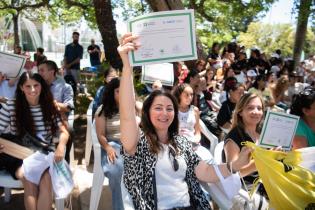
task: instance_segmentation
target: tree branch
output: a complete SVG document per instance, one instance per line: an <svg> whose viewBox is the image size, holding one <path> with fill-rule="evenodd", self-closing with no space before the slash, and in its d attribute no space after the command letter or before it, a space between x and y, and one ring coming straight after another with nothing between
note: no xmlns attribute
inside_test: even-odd
<svg viewBox="0 0 315 210"><path fill-rule="evenodd" d="M78 7L84 10L88 9L90 6L89 4L86 4L71 0L66 0L67 5L70 7L75 6L73 7Z"/></svg>
<svg viewBox="0 0 315 210"><path fill-rule="evenodd" d="M189 0L189 5L191 8L192 9L196 10L198 13L208 21L210 22L214 22L215 20L215 18L207 14L204 8L204 6L205 0L201 0L199 4L198 3L197 5L195 0Z"/></svg>
<svg viewBox="0 0 315 210"><path fill-rule="evenodd" d="M0 2L1 4L2 2L3 6L0 6L0 10L8 9L12 9L17 11L19 12L26 9L34 8L38 8L46 6L49 4L50 0L44 0L41 2L33 4L22 4L18 6L14 6L13 4L9 5L4 1L2 0Z"/></svg>

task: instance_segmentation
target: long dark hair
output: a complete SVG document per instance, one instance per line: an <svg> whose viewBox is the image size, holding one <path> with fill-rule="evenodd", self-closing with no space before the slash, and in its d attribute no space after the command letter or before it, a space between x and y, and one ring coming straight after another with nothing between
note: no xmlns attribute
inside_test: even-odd
<svg viewBox="0 0 315 210"><path fill-rule="evenodd" d="M312 87L306 87L305 89L298 94L294 96L293 97L293 98L290 110L290 114L293 114L298 116L303 117L304 115L303 109L310 109L312 104L315 102L315 89Z"/></svg>
<svg viewBox="0 0 315 210"><path fill-rule="evenodd" d="M105 89L102 100L102 110L99 114L98 116L99 116L103 113L106 118L111 118L116 114L119 112L118 104L116 103L115 98L115 89L119 88L120 84L120 82L119 78L114 78L108 83Z"/></svg>
<svg viewBox="0 0 315 210"><path fill-rule="evenodd" d="M262 74L261 74L257 76L255 81L254 82L252 86L253 87L258 90L259 87L258 82L262 80L265 81L266 81L266 76ZM265 87L264 87L262 91L264 91Z"/></svg>
<svg viewBox="0 0 315 210"><path fill-rule="evenodd" d="M154 90L148 97L144 102L143 105L141 119L141 127L144 133L148 138L148 142L150 146L150 150L155 154L156 154L161 150L161 146L159 143L157 134L154 126L151 121L150 116L150 109L152 105L155 98L159 96L164 96L170 99L172 102L174 109L174 117L173 121L169 127L168 130L168 134L169 142L176 150L177 152L177 146L175 140L175 136L178 135L179 124L178 117L178 105L176 100L173 95L167 92L163 92L159 90Z"/></svg>
<svg viewBox="0 0 315 210"><path fill-rule="evenodd" d="M36 81L40 83L41 87L41 92L39 98L39 103L42 112L44 124L46 128L49 127L52 135L55 135L58 129L57 118L60 118L60 114L54 104L53 96L48 86L44 80L39 74L35 74L28 72L24 72L20 77L17 86L15 94L15 103L16 123L17 133L20 137L24 135L26 130L32 135L36 135L34 120L30 110L30 106L26 98L24 93L21 88L27 80L31 79Z"/></svg>

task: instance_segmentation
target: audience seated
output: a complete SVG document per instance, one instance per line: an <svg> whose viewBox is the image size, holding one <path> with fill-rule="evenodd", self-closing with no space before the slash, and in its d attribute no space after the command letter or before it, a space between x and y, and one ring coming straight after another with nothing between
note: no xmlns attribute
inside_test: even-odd
<svg viewBox="0 0 315 210"><path fill-rule="evenodd" d="M243 85L232 80L228 80L232 82L226 82L225 86L227 99L222 105L218 114L217 119L218 124L221 128L225 129L230 130L232 125L232 115L235 108L236 104L244 93L244 87Z"/></svg>

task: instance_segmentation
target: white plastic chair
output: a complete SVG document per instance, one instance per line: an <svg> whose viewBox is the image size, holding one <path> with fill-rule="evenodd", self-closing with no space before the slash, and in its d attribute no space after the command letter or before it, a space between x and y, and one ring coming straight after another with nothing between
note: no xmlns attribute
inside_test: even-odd
<svg viewBox="0 0 315 210"><path fill-rule="evenodd" d="M10 202L11 198L11 189L14 188L23 188L22 182L18 180L13 179L11 175L7 172L4 170L0 170L0 187L4 187L4 191L5 195L4 200L6 203ZM55 199L55 205L57 210L64 210L64 199Z"/></svg>
<svg viewBox="0 0 315 210"><path fill-rule="evenodd" d="M214 154L214 159L216 163L216 164L220 164L223 163L222 158L222 152L224 148L224 141L222 141L215 147Z"/></svg>
<svg viewBox="0 0 315 210"><path fill-rule="evenodd" d="M14 180L9 173L4 170L0 170L0 186L4 188L4 193L5 195L4 200L7 204L10 201L11 197L11 188L23 188L22 182L18 180Z"/></svg>
<svg viewBox="0 0 315 210"><path fill-rule="evenodd" d="M214 134L210 132L202 120L200 118L199 122L201 131L210 142L210 151L212 155L214 155L214 151L216 146L218 143L218 139Z"/></svg>
<svg viewBox="0 0 315 210"><path fill-rule="evenodd" d="M74 130L74 120L75 116L74 114L74 110L71 110L70 115L69 113L68 120L69 128L70 132L73 132ZM70 153L70 165L71 167L72 163L74 163L74 146L73 141L71 146Z"/></svg>
<svg viewBox="0 0 315 210"><path fill-rule="evenodd" d="M86 137L85 154L85 160L86 166L88 166L90 162L90 159L92 147L92 136L91 132L92 120L92 113L93 101L91 101L88 108L86 115L87 119L87 124Z"/></svg>
<svg viewBox="0 0 315 210"><path fill-rule="evenodd" d="M91 137L93 145L94 157L93 177L92 187L91 191L90 204L89 209L92 210L97 210L103 186L104 178L105 178L104 173L101 166L101 145L99 144L96 132L95 126L95 122L93 122L91 128Z"/></svg>

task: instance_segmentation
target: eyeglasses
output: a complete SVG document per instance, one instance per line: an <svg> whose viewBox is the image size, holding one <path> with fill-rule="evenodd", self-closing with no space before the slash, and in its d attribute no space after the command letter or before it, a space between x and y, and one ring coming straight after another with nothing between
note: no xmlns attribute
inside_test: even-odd
<svg viewBox="0 0 315 210"><path fill-rule="evenodd" d="M179 165L177 160L176 157L176 152L173 146L169 145L169 157L172 161L172 163L174 171L177 171L179 169Z"/></svg>

